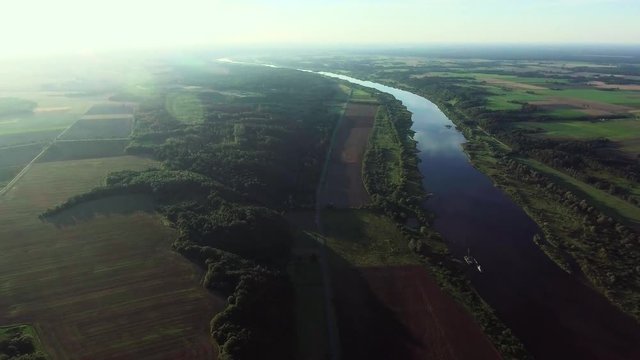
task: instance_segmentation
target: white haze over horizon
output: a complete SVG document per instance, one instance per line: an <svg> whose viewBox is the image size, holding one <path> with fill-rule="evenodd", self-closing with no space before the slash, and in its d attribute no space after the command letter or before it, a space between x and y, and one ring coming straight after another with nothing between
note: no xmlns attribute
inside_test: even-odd
<svg viewBox="0 0 640 360"><path fill-rule="evenodd" d="M280 45L297 46L360 44L497 43L593 43L639 44L640 40L640 1L636 0L330 0L237 0L233 1L219 0L2 0L2 20L0 24L0 58L23 55L127 49L141 49L180 46L213 45L225 46Z"/></svg>

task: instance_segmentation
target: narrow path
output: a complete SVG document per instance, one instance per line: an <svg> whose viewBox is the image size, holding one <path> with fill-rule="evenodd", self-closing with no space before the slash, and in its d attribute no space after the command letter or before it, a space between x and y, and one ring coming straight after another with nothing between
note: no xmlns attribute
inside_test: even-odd
<svg viewBox="0 0 640 360"><path fill-rule="evenodd" d="M325 310L327 326L327 333L329 341L329 358L333 360L339 360L341 357L340 344L336 317L333 305L333 294L329 268L327 257L327 246L325 238L321 238L317 241L322 245L320 251L320 262L322 273L325 304ZM339 128L342 124L349 101L347 101L342 113L335 126L328 149L316 192L315 217L315 223L319 234L324 234L321 219L321 212L323 204L320 200L325 190L327 170L330 162L337 133ZM350 99L353 92L351 89Z"/></svg>

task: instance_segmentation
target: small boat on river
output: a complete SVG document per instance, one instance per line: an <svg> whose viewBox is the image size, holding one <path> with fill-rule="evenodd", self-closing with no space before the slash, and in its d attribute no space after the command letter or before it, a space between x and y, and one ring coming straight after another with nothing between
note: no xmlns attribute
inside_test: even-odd
<svg viewBox="0 0 640 360"><path fill-rule="evenodd" d="M464 256L464 259L466 263L470 265L475 266L478 271L478 272L482 273L482 269L480 264L479 263L474 257L470 255L470 249L468 249L467 255Z"/></svg>

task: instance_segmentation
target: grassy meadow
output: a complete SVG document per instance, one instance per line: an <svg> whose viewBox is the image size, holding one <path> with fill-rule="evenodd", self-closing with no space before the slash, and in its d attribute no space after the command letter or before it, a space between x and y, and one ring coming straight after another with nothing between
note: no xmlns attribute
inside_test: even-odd
<svg viewBox="0 0 640 360"><path fill-rule="evenodd" d="M419 264L418 258L409 248L406 240L394 222L389 218L367 210L348 209L342 210L324 210L321 216L326 236L326 242L329 247L342 258L354 266L401 265Z"/></svg>
<svg viewBox="0 0 640 360"><path fill-rule="evenodd" d="M129 140L124 140L115 139L111 140L74 140L56 141L38 160L38 162L44 162L99 158L106 157L121 156L125 154L125 147L129 144Z"/></svg>
<svg viewBox="0 0 640 360"><path fill-rule="evenodd" d="M615 119L617 120L595 121L565 121L543 122L523 122L515 124L518 127L528 129L539 129L543 131L541 135L556 138L591 139L602 138L607 138L613 141L620 141L634 139L640 137L640 120L634 119Z"/></svg>
<svg viewBox="0 0 640 360"><path fill-rule="evenodd" d="M132 132L133 122L133 117L127 118L95 119L81 119L74 123L60 138L62 140L73 140L96 139L105 139L128 138Z"/></svg>

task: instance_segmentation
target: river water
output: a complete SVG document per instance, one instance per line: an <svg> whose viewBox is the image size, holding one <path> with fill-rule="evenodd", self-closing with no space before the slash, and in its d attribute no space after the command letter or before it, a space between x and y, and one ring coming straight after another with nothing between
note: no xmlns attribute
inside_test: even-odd
<svg viewBox="0 0 640 360"><path fill-rule="evenodd" d="M403 103L413 115L413 128L418 145L421 171L425 189L433 194L425 206L437 216L433 227L444 236L452 253L460 259L469 249L482 266L482 274L470 266L469 278L482 297L523 342L529 351L538 359L640 359L640 325L613 306L601 295L560 269L532 241L533 235L541 231L524 211L499 189L494 186L489 178L472 166L462 148L465 139L448 118L430 101L412 93L380 84L331 73L322 72L321 74L379 90L392 95Z"/></svg>

